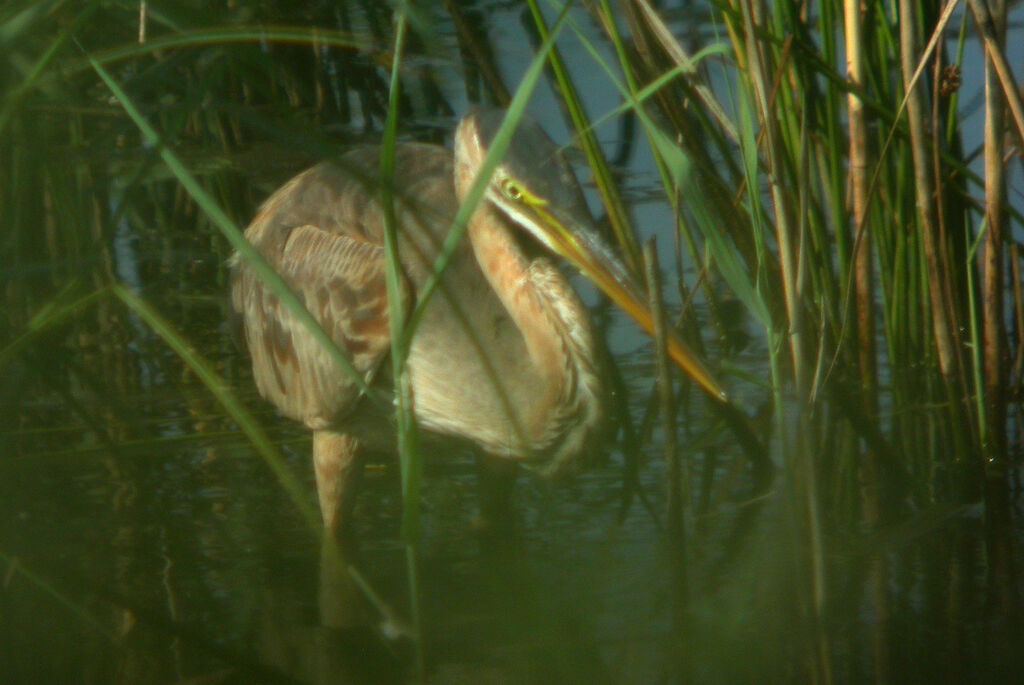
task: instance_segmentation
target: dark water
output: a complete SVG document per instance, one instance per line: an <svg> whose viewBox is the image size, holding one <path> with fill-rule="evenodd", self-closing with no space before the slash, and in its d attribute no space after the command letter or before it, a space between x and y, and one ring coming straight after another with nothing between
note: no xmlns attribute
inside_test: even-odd
<svg viewBox="0 0 1024 685"><path fill-rule="evenodd" d="M4 592L5 670L25 682L168 682L218 671L225 663L210 646L232 650L235 666L267 659L304 678L316 644L333 636L317 627L318 544L263 463L214 408L159 400L190 387L203 403L202 389L187 380L184 387L157 383L152 394L122 397L151 414L179 414L178 419L134 416L139 425L164 441L122 439L113 452L81 426L64 431L52 426L42 438L14 429L4 439L19 443L4 460L0 494L0 530L8 563L24 563L38 583L12 572ZM592 673L605 680L617 670L651 669L652 676L666 666L658 648L667 636L665 576L653 520L635 507L623 527L616 524L621 477L614 465L594 470L570 484L555 487L523 478L518 491L520 533L512 543L489 546L480 542L470 526L475 504L475 473L470 459L457 455L430 467L424 495L422 581L431 666L440 682L462 673L469 683L500 676L499 682L566 682ZM394 464L374 466L366 482L359 514L363 572L399 613L405 613L404 549L399 536L400 501ZM291 467L312 491L306 436L292 426L268 416L267 421L284 443ZM353 636L336 637L357 673L374 649ZM408 666L400 654L380 653L384 671ZM32 408L64 415L62 403ZM657 502L660 486L646 483ZM24 416L25 405L7 409Z"/></svg>
<svg viewBox="0 0 1024 685"><path fill-rule="evenodd" d="M0 486L0 535L6 571L0 615L5 636L0 652L8 682L272 682L289 678L307 682L405 682L414 671L411 647L406 641L386 642L374 630L322 628L318 619L319 544L264 463L172 354L140 354L124 348L107 356L104 363L133 370L125 382L81 381L87 367L46 369L44 354L32 355L25 372L65 382L51 393L23 396L2 408L8 420ZM428 681L443 683L611 683L791 681L805 678L795 645L806 629L791 593L797 558L787 523L785 486L775 485L748 519L742 461L723 452L711 503L694 524L687 564L691 593L683 631L673 631L671 580L674 558L655 519L635 500L620 525L621 451L614 449L608 460L562 485L521 476L516 493L518 533L510 543L487 543L474 533L475 471L467 454L431 455L423 498L423 534L419 549ZM870 564L885 559L889 592L887 626L899 638L886 645L894 677L983 682L1006 676L1020 652L989 640L1006 629L988 617L980 510L967 507L876 540L843 535L828 540L830 654L837 682L860 682L875 672L873 635L879 621L870 593ZM382 462L369 470L359 508L360 570L400 619L408 618L405 550L398 530L401 508L396 465ZM237 381L313 497L308 438L298 427L273 415L250 391L243 356L220 344L210 303L206 350L223 349L222 369L237 374ZM644 450L640 482L661 516L663 474L656 441ZM646 365L622 359L633 385L647 384ZM99 390L113 394L121 412L113 416ZM692 455L698 473L707 454Z"/></svg>
<svg viewBox="0 0 1024 685"><path fill-rule="evenodd" d="M811 670L806 649L822 636L834 681L1010 682L1021 666L1020 629L998 618L986 575L980 508L942 505L871 535L838 520L826 528L827 615L817 627L800 604L800 551L784 475L763 495L751 500L748 468L734 444L695 405L680 422L684 456L692 462L694 510L684 559L662 530L665 485L659 432L637 444L610 443L604 460L568 482L551 484L523 474L516 485L517 531L512 541L487 541L474 533L476 471L467 453L428 454L419 558L427 681L439 683L630 683L803 681ZM320 625L321 546L266 465L202 384L141 320L108 299L31 345L4 367L0 387L0 683L406 682L416 671L409 642L387 640L371 629L330 629ZM288 466L314 498L308 435L256 398L245 355L234 346L226 322L223 242L195 230L191 214L162 224L156 211L150 224L107 229L114 274L159 309L247 402L288 458ZM406 552L400 533L401 504L396 464L375 462L366 478L358 514L361 549L356 566L401 622L409 619ZM596 310L632 395L632 420L640 424L652 382L649 344L621 316ZM622 175L637 225L665 237L672 221L659 195L649 160L639 145ZM490 3L483 7L506 82L515 83L532 55L515 3ZM283 149L258 172L234 162L252 197L239 210L245 222L268 187L300 169ZM403 123L405 135L430 138L451 127L455 116L422 108ZM532 110L559 141L566 135L552 91L542 86ZM438 69L453 113L466 104L454 57ZM626 452L641 460L638 481L653 513L635 497L623 508ZM593 116L618 106L617 93L603 84L583 92ZM324 129L348 141L374 125L354 114L347 124L325 121ZM70 267L41 262L9 265L8 282ZM767 375L756 339L732 362L754 375ZM681 615L672 589L681 568L685 568L689 599ZM615 123L597 130L611 155L620 141ZM566 52L569 63L594 68L572 40ZM453 41L453 28L440 20L438 42ZM173 189L153 203L175 206ZM89 274L91 256L71 268ZM871 594L880 576L884 601Z"/></svg>

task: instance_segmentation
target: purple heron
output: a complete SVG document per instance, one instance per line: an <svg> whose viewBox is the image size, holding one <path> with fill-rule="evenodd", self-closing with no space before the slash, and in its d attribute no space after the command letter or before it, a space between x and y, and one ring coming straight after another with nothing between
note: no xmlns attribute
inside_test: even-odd
<svg viewBox="0 0 1024 685"><path fill-rule="evenodd" d="M575 176L555 145L536 124L521 121L502 162L495 168L484 196L468 223L468 239L457 249L412 336L407 359L415 415L421 430L470 442L493 462L525 462L548 474L562 470L584 451L602 423L602 376L595 354L588 313L564 276L543 254L545 250L572 263L649 331L653 320L638 287L595 230ZM270 262L369 383L388 388L389 312L386 292L382 210L377 173L381 149L365 145L301 173L269 197L245 233L246 239ZM336 364L244 261L236 256L232 264L232 302L242 319L258 391L284 414L311 429L318 495L326 529L342 538L349 524L366 450L394 450L395 435L385 411L363 397L356 382ZM435 145L404 143L395 146L394 203L404 298L412 304L422 289L459 206L476 176L504 112L472 110L461 119L455 134L454 154ZM677 339L669 339L669 354L712 395L724 400L724 393L696 357Z"/></svg>

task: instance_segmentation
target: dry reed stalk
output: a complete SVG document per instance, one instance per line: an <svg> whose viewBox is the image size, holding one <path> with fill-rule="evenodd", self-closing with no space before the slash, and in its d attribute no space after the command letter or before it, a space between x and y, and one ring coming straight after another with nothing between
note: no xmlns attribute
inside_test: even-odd
<svg viewBox="0 0 1024 685"><path fill-rule="evenodd" d="M1018 90L1011 71L995 34L993 18L988 5L982 0L969 0L969 4L985 46L986 58L991 60L991 64L997 75L1019 136L1024 140L1024 103Z"/></svg>
<svg viewBox="0 0 1024 685"><path fill-rule="evenodd" d="M762 44L758 37L765 9L757 0L749 0L741 3L748 74L761 125L762 158L773 208L787 320L790 351L798 397L803 401L807 400L810 386L811 369L808 359L803 328L803 309L804 283L800 275L806 272L800 268L801 243L788 201L788 193L783 183L785 173L783 151L776 126L777 118L773 110L769 76L773 71L769 57L762 49Z"/></svg>
<svg viewBox="0 0 1024 685"><path fill-rule="evenodd" d="M856 89L847 94L849 141L849 164L852 219L852 239L854 247L853 266L854 272L857 354L862 393L868 413L873 413L877 379L873 318L874 304L872 255L870 233L864 230L870 182L867 123L864 103ZM847 58L848 79L857 87L863 88L866 82L865 77L861 7L857 0L844 0L845 20L845 42Z"/></svg>
<svg viewBox="0 0 1024 685"><path fill-rule="evenodd" d="M1005 459L1005 376L1003 372L1004 350L1003 252L1006 192L1004 168L1005 108L998 77L990 57L986 55L985 68L985 119L984 142L985 176L985 218L986 230L982 257L983 375L985 414L986 456L990 459ZM997 46L1001 50L1005 41L1005 7L1000 0L994 0L988 4L990 9L999 12L996 6L1002 9L1002 16L995 17L994 28Z"/></svg>
<svg viewBox="0 0 1024 685"><path fill-rule="evenodd" d="M857 90L851 89L847 96L849 139L849 160L851 215L851 238L853 246L854 296L857 354L862 410L870 417L877 413L877 371L873 320L874 304L872 255L870 233L865 229L870 179L867 122L863 100ZM887 573L883 557L876 556L870 561L869 578L872 610L876 620L872 636L872 649L876 675L881 682L887 680L889 657L887 626L889 610L885 587ZM859 89L865 88L865 60L863 52L863 17L859 0L844 0L844 23L848 78ZM861 503L864 522L869 526L876 526L881 518L881 484L878 454L868 446L864 451L861 464Z"/></svg>
<svg viewBox="0 0 1024 685"><path fill-rule="evenodd" d="M925 125L928 108L925 101L925 89L913 81L918 62L916 8L912 0L899 0L900 56L906 94L906 107L914 170L914 184L918 214L928 276L928 289L933 337L938 354L940 372L946 376L952 375L957 368L955 343L942 285L948 276L941 268L943 246L939 239L939 227L931 150Z"/></svg>
<svg viewBox="0 0 1024 685"><path fill-rule="evenodd" d="M1004 163L1005 111L998 61L1004 50L1006 29L1006 8L1003 0L989 0L985 3L972 0L971 8L984 37L986 47L985 84L986 117L985 122L985 248L982 258L983 367L984 421L983 455L986 544L989 557L989 582L995 601L993 605L1005 620L1019 612L1013 558L1013 517L1007 473L1006 434L1006 377L1004 371L1005 340L1004 335L1003 259L1005 191Z"/></svg>

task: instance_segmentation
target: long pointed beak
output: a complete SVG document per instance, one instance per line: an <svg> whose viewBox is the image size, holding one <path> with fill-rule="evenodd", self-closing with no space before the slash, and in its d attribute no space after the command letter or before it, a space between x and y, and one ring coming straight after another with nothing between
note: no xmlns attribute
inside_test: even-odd
<svg viewBox="0 0 1024 685"><path fill-rule="evenodd" d="M533 207L545 228L549 246L575 266L605 294L628 314L650 335L654 336L654 315L640 294L640 290L628 273L608 247L588 229L577 226L578 222L560 219L541 207ZM671 359L687 374L716 399L723 402L728 400L727 394L703 363L671 330L667 329L667 351Z"/></svg>

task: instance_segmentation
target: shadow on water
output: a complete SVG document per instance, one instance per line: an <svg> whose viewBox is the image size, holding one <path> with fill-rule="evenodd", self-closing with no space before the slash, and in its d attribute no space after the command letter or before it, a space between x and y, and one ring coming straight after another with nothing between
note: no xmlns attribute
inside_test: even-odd
<svg viewBox="0 0 1024 685"><path fill-rule="evenodd" d="M397 466L389 461L369 466L358 507L359 549L352 559L331 559L222 407L148 327L107 296L76 304L82 293L119 280L156 305L254 411L313 500L309 436L256 397L247 359L233 344L224 293L227 247L158 164L120 112L96 96L96 79L68 71L75 116L33 99L2 144L24 182L1 185L23 190L11 215L25 230L0 242L3 305L0 316L0 681L14 683L414 682L414 658L405 629L408 595ZM804 662L816 628L830 636L826 659L834 681L1008 682L1024 670L1021 627L999 611L987 562L982 505L927 491L871 531L839 513L825 524L826 610L815 627L801 593L803 545L792 524L792 494L781 476L768 492L751 499L748 463L696 401L686 402L682 452L693 470L693 518L687 522L684 554L668 547L661 522L666 478L652 406L649 344L613 311L593 306L629 390L637 444L609 444L607 458L568 483L551 484L523 475L516 484L517 532L503 542L478 537L471 524L477 509L475 469L467 454L428 455L419 552L427 683L549 683L804 682L815 669ZM237 2L191 7L196 16L154 15L154 31L175 25L220 26L236 22L316 25L360 36L359 46L294 42L213 43L117 63L120 77L243 226L268 191L300 169L353 142L377 138L387 101L385 59L391 28L387 3L306 3L297 15L276 3ZM532 56L517 3L445 3L435 21L438 46L413 43L401 135L443 141L466 100L502 102ZM649 197L662 198L651 162L634 153L631 167L617 169L639 225L672 225ZM80 39L93 50L133 44L139 5L110 3L109 13L85 23ZM764 343L744 330L717 342L749 376L765 376ZM351 560L391 613L385 620L344 571ZM554 91L541 89L534 112L547 124L563 120ZM611 130L616 158L631 160L633 122ZM685 616L674 615L673 566L686 564ZM33 157L23 141L68 158L75 173ZM821 494L839 512L856 509L846 488ZM616 91L587 93L596 113L618 106ZM1014 568L1023 568L1017 476ZM922 433L944 420L933 407L918 407ZM624 498L632 457L643 498ZM958 480L951 468L927 483ZM702 8L692 32L708 32ZM0 40L16 40L15 25L0 32ZM26 3L24 21L42 21Z"/></svg>

